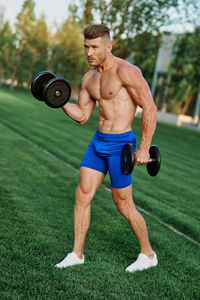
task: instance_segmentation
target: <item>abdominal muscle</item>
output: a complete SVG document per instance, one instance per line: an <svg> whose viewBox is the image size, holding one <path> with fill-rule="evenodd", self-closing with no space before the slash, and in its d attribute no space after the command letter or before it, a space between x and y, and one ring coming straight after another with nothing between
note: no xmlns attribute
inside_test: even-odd
<svg viewBox="0 0 200 300"><path fill-rule="evenodd" d="M105 99L101 98L99 101L99 130L104 133L108 133L115 134L123 133L131 130L131 126L135 115L136 107L136 106L131 98L127 92L128 91L124 91L124 93L119 93L118 95L111 99Z"/></svg>

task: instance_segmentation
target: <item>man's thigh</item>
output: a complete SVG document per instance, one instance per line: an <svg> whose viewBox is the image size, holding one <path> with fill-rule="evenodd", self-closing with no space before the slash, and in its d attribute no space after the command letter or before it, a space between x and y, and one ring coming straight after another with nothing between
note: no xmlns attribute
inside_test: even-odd
<svg viewBox="0 0 200 300"><path fill-rule="evenodd" d="M96 192L97 191L105 176L105 174L103 173L87 167L82 167L80 168L79 179L79 186L84 193L89 194L93 197Z"/></svg>
<svg viewBox="0 0 200 300"><path fill-rule="evenodd" d="M122 172L121 165L121 153L115 155L113 155L109 157L108 161L108 165L109 173L111 181L111 187L115 189L122 189L127 187L131 185L132 183L132 174L126 175Z"/></svg>

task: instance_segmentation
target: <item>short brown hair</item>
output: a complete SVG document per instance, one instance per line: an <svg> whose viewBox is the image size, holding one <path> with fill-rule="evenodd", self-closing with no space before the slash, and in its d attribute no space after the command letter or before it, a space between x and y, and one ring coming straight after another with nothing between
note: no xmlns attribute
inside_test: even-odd
<svg viewBox="0 0 200 300"><path fill-rule="evenodd" d="M102 24L89 24L84 30L84 38L87 39L94 39L99 37L103 37L106 36L110 41L110 29L106 26Z"/></svg>

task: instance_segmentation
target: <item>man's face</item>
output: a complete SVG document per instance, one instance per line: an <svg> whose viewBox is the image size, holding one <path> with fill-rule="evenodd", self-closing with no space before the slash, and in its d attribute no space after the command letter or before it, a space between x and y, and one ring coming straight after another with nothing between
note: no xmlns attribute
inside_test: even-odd
<svg viewBox="0 0 200 300"><path fill-rule="evenodd" d="M85 39L84 41L85 53L89 62L90 66L97 66L101 64L106 58L107 53L108 49L108 43L106 39L101 37L97 37L99 38L91 39Z"/></svg>

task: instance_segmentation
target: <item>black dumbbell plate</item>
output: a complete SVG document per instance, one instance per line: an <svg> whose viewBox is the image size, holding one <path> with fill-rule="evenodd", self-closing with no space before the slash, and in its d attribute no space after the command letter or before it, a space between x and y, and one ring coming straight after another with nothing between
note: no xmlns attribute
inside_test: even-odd
<svg viewBox="0 0 200 300"><path fill-rule="evenodd" d="M160 151L157 145L152 145L150 148L150 157L151 159L155 159L155 161L149 162L147 165L147 169L148 173L152 176L156 176L159 171L161 163L161 156Z"/></svg>
<svg viewBox="0 0 200 300"><path fill-rule="evenodd" d="M63 105L67 103L71 95L71 88L68 82L63 78L54 78L47 83L44 89L43 96L45 103L49 106L53 108L59 108L63 106Z"/></svg>
<svg viewBox="0 0 200 300"><path fill-rule="evenodd" d="M122 150L121 157L121 167L122 171L125 175L129 175L133 171L134 165L134 148L132 144L125 144L125 145Z"/></svg>
<svg viewBox="0 0 200 300"><path fill-rule="evenodd" d="M33 78L31 86L31 91L34 97L39 100L42 101L44 101L43 96L43 92L44 86L47 82L56 77L55 74L52 73L47 71L44 71L39 73Z"/></svg>

